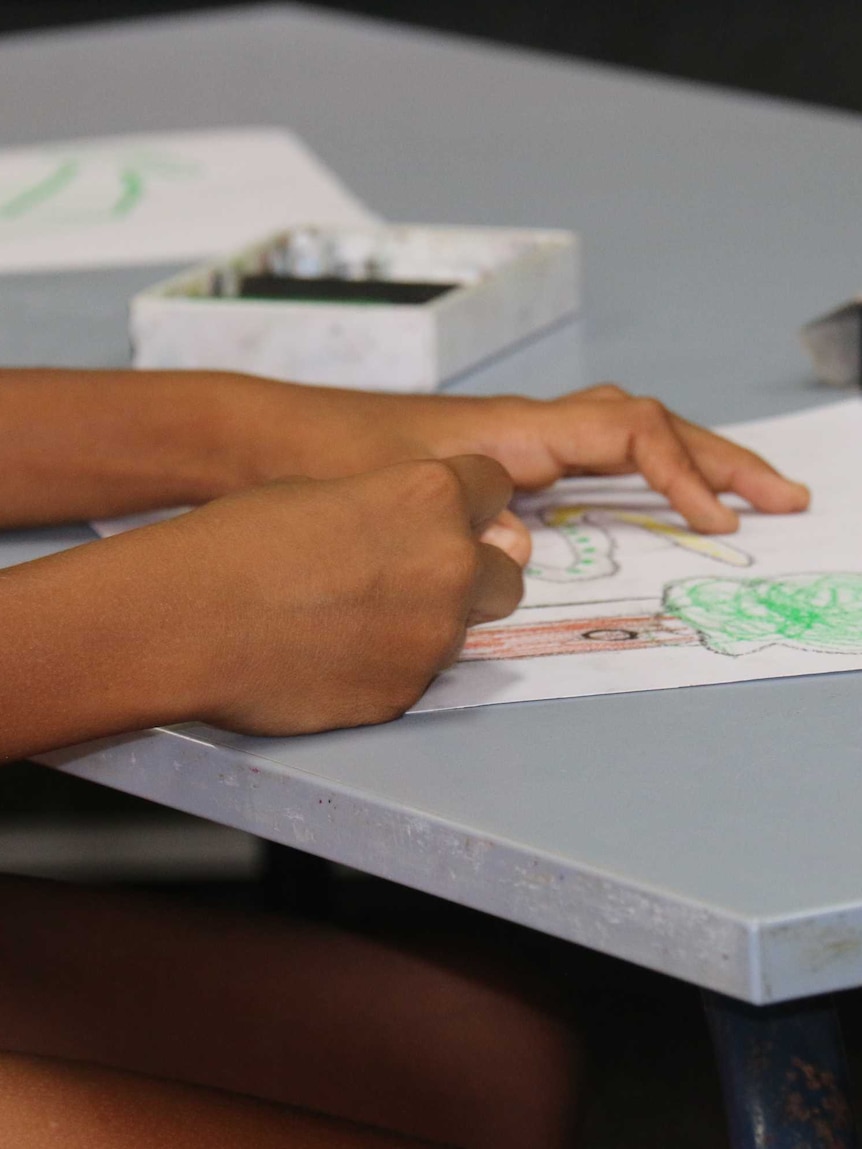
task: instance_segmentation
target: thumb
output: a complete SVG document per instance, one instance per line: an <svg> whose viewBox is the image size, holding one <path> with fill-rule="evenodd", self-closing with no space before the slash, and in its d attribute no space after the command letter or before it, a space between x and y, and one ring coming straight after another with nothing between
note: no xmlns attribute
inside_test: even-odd
<svg viewBox="0 0 862 1149"><path fill-rule="evenodd" d="M528 563L532 549L532 540L528 529L521 519L508 509L503 509L480 536L480 541L498 548L508 555L522 568Z"/></svg>

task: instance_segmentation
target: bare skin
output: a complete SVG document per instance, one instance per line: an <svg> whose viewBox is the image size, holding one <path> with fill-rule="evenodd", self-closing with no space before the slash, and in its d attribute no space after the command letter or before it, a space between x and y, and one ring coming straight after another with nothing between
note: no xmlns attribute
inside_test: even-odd
<svg viewBox="0 0 862 1149"><path fill-rule="evenodd" d="M640 473L699 531L734 531L737 517L717 496L731 490L765 513L788 513L805 509L809 494L757 456L610 384L553 401L376 395L207 373L0 371L0 527L58 523L180 504L204 504L184 517L0 572L4 642L0 648L0 760L154 724L203 719L240 731L282 735L387 721L401 714L457 655L470 624L504 617L519 601L530 537L507 507L513 489L536 490L565 475ZM286 1149L382 1149L424 1138L469 1149L555 1149L570 1144L577 1060L570 1037L509 986L494 989L487 968L476 977L380 946L305 928L181 915L142 903L10 883L0 891L0 914L17 927L0 938L0 1149L87 1145L87 1149L284 1145ZM283 1108L292 1104L399 1131L397 1140Z"/></svg>
<svg viewBox="0 0 862 1149"><path fill-rule="evenodd" d="M14 757L108 733L198 718L244 732L284 735L391 720L411 706L435 675L455 658L470 623L503 617L515 607L521 595L521 569L507 554L477 538L510 498L511 483L500 465L484 456L403 463L348 479L283 481L216 500L186 516L13 568L0 579L6 653L0 653L0 754Z"/></svg>
<svg viewBox="0 0 862 1149"><path fill-rule="evenodd" d="M0 659L0 758L20 756L99 735L198 718L243 731L282 735L390 720L411 706L438 672L455 658L470 624L502 617L516 607L521 585L518 570L530 554L527 532L506 507L513 489L539 489L562 475L640 471L696 528L707 531L733 531L738 518L717 496L732 490L766 513L803 510L809 493L751 453L668 412L654 400L636 399L609 385L553 401L385 395L303 387L219 374L0 371L0 420L7 435L0 463L0 526L49 523L192 501L207 505L180 519L8 570L0 581L5 640Z"/></svg>
<svg viewBox="0 0 862 1149"><path fill-rule="evenodd" d="M151 1149L167 1145L172 1149L419 1149L421 1143L401 1135L360 1128L347 1123L262 1102L254 1098L109 1069L93 1064L13 1053L0 1053L0 1111L3 1117L0 1145L5 1149L118 1149Z"/></svg>
<svg viewBox="0 0 862 1149"><path fill-rule="evenodd" d="M784 478L757 455L668 411L657 400L632 396L614 384L603 384L550 401L506 396L487 398L387 394L300 386L220 373L32 370L0 370L0 420L7 434L0 464L0 526L32 525L127 513L152 507L199 502L288 475L335 479L409 460L484 453L507 469L516 490L536 490L566 475L640 473L699 531L722 533L736 529L736 516L715 496L732 490L763 512L786 513L803 510L809 505L806 487Z"/></svg>
<svg viewBox="0 0 862 1149"><path fill-rule="evenodd" d="M229 1096L245 1095L399 1133L398 1146L425 1139L466 1149L569 1149L575 1125L580 1059L575 1037L500 956L430 955L322 926L201 907L119 891L82 889L52 883L0 878L0 913L16 927L0 934L0 1028L3 1049L53 1060L52 1065L22 1063L15 1074L37 1072L44 1092L53 1067L65 1062L83 1063L82 1077L61 1078L64 1099L83 1088L86 1100L78 1107L88 1149L113 1149L128 1142L101 1136L86 1115L93 1089L131 1089L121 1080L98 1081L98 1067L129 1071L151 1078L143 1092L157 1103L161 1078L227 1092L219 1098L165 1090L169 1116L188 1106L223 1114ZM285 1138L261 1143L286 1147L343 1145L326 1123L313 1141L290 1111L242 1111L238 1114L253 1132L257 1115ZM15 1098L3 1079L11 1070L0 1055L0 1147L30 1144L3 1139ZM154 1103L144 1146L187 1143L154 1137L163 1116ZM370 1133L355 1132L357 1146L378 1146ZM225 1144L253 1146L251 1135ZM211 1145L189 1137L188 1146ZM33 1149L54 1143L33 1140Z"/></svg>

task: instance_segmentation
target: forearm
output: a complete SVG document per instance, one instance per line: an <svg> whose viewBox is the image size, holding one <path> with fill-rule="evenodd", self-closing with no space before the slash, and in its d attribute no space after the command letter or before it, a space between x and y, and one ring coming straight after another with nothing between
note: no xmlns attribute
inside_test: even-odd
<svg viewBox="0 0 862 1149"><path fill-rule="evenodd" d="M695 528L712 532L732 531L737 524L736 514L720 502L715 492L734 491L763 511L786 513L807 507L808 490L781 477L760 458L670 413L657 401L630 396L611 384L545 402L518 397L395 395L304 386L220 372L0 371L0 527L115 515L162 506L203 501L291 474L323 479L352 475L413 459L485 453L504 466L519 489L540 489L567 475L641 473Z"/></svg>
<svg viewBox="0 0 862 1149"><path fill-rule="evenodd" d="M244 381L216 373L36 370L0 369L0 527L44 524L134 512L154 507L202 502L256 481L253 456L234 434Z"/></svg>
<svg viewBox="0 0 862 1149"><path fill-rule="evenodd" d="M200 616L191 589L184 593L181 575L186 565L171 533L163 531L156 547L147 535L160 528L147 528L114 539L94 543L0 572L0 613L3 640L0 646L0 760L8 760L95 737L193 718L200 707L201 684L211 675Z"/></svg>

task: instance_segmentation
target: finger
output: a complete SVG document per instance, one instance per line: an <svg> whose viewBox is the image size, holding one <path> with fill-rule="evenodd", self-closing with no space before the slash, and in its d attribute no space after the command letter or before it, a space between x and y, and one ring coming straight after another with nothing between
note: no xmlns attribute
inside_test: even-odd
<svg viewBox="0 0 862 1149"><path fill-rule="evenodd" d="M532 540L529 530L520 518L508 509L504 509L480 536L480 541L498 547L523 568L529 560L532 550Z"/></svg>
<svg viewBox="0 0 862 1149"><path fill-rule="evenodd" d="M523 594L523 579L521 569L516 562L496 546L480 542L477 544L479 555L479 566L467 620L467 626L494 621L506 617L516 609Z"/></svg>
<svg viewBox="0 0 862 1149"><path fill-rule="evenodd" d="M480 535L507 505L513 495L513 483L508 473L502 465L492 458L482 455L462 455L443 460L459 479L466 503L471 529Z"/></svg>
<svg viewBox="0 0 862 1149"><path fill-rule="evenodd" d="M810 502L810 492L806 486L785 477L760 456L707 429L668 412L674 429L712 491L737 493L759 510L771 513L791 513L805 510ZM601 384L570 396L575 400L582 399L619 400L629 397L624 390L612 384ZM637 469L631 460L621 461L605 461L588 469L608 475L628 474ZM586 467L570 466L566 468L566 474L584 474Z"/></svg>
<svg viewBox="0 0 862 1149"><path fill-rule="evenodd" d="M732 532L739 525L736 514L721 503L676 430L671 416L658 400L628 397L624 402L595 402L578 411L578 401L568 407L572 419L559 419L554 427L554 453L565 474L603 473L618 474L639 471L650 486L668 499L693 528L710 533Z"/></svg>
<svg viewBox="0 0 862 1149"><path fill-rule="evenodd" d="M713 490L733 492L741 496L759 510L772 513L792 513L806 510L810 501L810 492L805 485L786 478L759 455L717 434L674 415L673 420L679 434Z"/></svg>
<svg viewBox="0 0 862 1149"><path fill-rule="evenodd" d="M672 418L659 403L642 401L638 408L631 440L631 455L636 466L651 487L663 495L694 529L708 533L727 533L738 529L738 518L735 512L721 503L676 430Z"/></svg>

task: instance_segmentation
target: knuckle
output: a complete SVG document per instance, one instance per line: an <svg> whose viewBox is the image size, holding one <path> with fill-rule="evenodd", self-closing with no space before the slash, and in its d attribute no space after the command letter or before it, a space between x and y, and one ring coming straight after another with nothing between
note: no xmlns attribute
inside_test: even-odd
<svg viewBox="0 0 862 1149"><path fill-rule="evenodd" d="M463 492L459 478L443 460L427 459L406 464L404 470L405 494L412 502L421 502L433 506L441 506L449 508L463 503Z"/></svg>
<svg viewBox="0 0 862 1149"><path fill-rule="evenodd" d="M690 463L684 458L679 458L652 478L649 485L658 493L672 500L674 493L679 487L681 481L686 481L694 474L694 470Z"/></svg>
<svg viewBox="0 0 862 1149"><path fill-rule="evenodd" d="M595 397L602 398L620 399L628 397L628 392L616 383L607 381L603 381L589 389L591 394Z"/></svg>
<svg viewBox="0 0 862 1149"><path fill-rule="evenodd" d="M631 401L636 420L642 425L651 428L666 424L668 419L668 413L661 401L653 397L635 397Z"/></svg>
<svg viewBox="0 0 862 1149"><path fill-rule="evenodd" d="M661 471L650 477L649 485L656 493L667 497L673 484L672 476L667 471Z"/></svg>
<svg viewBox="0 0 862 1149"><path fill-rule="evenodd" d="M444 578L447 594L461 602L473 588L480 573L480 555L478 547L472 539L466 537L451 540L439 568Z"/></svg>

